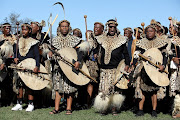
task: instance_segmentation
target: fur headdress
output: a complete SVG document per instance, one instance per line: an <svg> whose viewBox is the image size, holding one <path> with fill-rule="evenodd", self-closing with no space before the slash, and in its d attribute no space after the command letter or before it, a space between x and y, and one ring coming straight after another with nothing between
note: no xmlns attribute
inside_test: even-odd
<svg viewBox="0 0 180 120"><path fill-rule="evenodd" d="M137 28L138 28L138 32L140 33L140 38L141 38L145 37L143 35L143 29L140 27L139 27L135 28L134 29L134 34Z"/></svg>
<svg viewBox="0 0 180 120"><path fill-rule="evenodd" d="M111 19L106 22L106 26L110 24L116 24L114 25L118 26L118 24L116 20L112 19Z"/></svg>
<svg viewBox="0 0 180 120"><path fill-rule="evenodd" d="M145 28L145 34L148 28L152 28L155 29L156 32L157 30L155 26L156 25L151 25L153 24L149 25Z"/></svg>
<svg viewBox="0 0 180 120"><path fill-rule="evenodd" d="M32 29L31 25L27 23L25 23L21 25L21 28L26 26L27 27L30 29Z"/></svg>
<svg viewBox="0 0 180 120"><path fill-rule="evenodd" d="M115 26L117 27L118 25L118 24L116 20L112 19L111 19L107 21L105 25L106 26L105 31L107 34L108 32L108 28L109 30L108 26L111 24L117 25ZM119 35L120 33L119 29L118 28L115 29L117 29L116 34Z"/></svg>
<svg viewBox="0 0 180 120"><path fill-rule="evenodd" d="M104 25L100 22L95 22L94 25L96 24L100 24L103 28L104 30Z"/></svg>
<svg viewBox="0 0 180 120"><path fill-rule="evenodd" d="M177 21L177 19L172 19L172 24L173 24L173 26L178 27L178 25L180 25L180 22ZM179 24L178 24L179 23Z"/></svg>
<svg viewBox="0 0 180 120"><path fill-rule="evenodd" d="M81 33L82 33L80 29L79 28L75 28L74 30L73 28L73 32L76 30L80 32Z"/></svg>
<svg viewBox="0 0 180 120"><path fill-rule="evenodd" d="M40 27L45 27L46 25L45 21L43 20L42 19L41 23L37 22L31 22L31 24L35 24Z"/></svg>
<svg viewBox="0 0 180 120"><path fill-rule="evenodd" d="M123 29L124 31L127 30L131 32L132 34L133 32L133 30L129 27Z"/></svg>
<svg viewBox="0 0 180 120"><path fill-rule="evenodd" d="M165 29L164 28L161 24L161 23L157 21L156 22L153 18L150 23L150 25L156 25L160 27L162 31L163 35L165 33ZM156 28L156 30L157 30L157 29Z"/></svg>
<svg viewBox="0 0 180 120"><path fill-rule="evenodd" d="M143 29L140 27L136 27L138 28L138 32L141 33L143 33ZM134 31L136 31L136 28L134 28Z"/></svg>
<svg viewBox="0 0 180 120"><path fill-rule="evenodd" d="M5 24L2 24L1 28L2 26L2 28L5 27L10 27L12 26L8 23L3 23Z"/></svg>

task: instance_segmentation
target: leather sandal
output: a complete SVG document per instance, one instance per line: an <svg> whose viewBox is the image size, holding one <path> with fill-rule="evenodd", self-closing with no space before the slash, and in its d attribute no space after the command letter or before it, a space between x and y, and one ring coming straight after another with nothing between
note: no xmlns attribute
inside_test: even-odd
<svg viewBox="0 0 180 120"><path fill-rule="evenodd" d="M66 110L66 115L71 115L72 114L72 110Z"/></svg>
<svg viewBox="0 0 180 120"><path fill-rule="evenodd" d="M52 111L48 113L51 114L58 114L59 112L59 110L54 110L56 109L52 110Z"/></svg>

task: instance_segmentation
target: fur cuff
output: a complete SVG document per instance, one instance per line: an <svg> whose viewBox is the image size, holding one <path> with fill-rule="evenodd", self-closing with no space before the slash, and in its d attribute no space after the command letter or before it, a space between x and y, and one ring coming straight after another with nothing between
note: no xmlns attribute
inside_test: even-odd
<svg viewBox="0 0 180 120"><path fill-rule="evenodd" d="M102 112L107 111L107 110L110 105L110 101L109 97L101 92L96 96L94 103L94 107L97 112Z"/></svg>
<svg viewBox="0 0 180 120"><path fill-rule="evenodd" d="M121 107L125 99L125 96L124 96L120 94L114 93L116 94L112 95L110 99L111 103L111 107L113 108L113 107L117 109L115 110L119 110Z"/></svg>
<svg viewBox="0 0 180 120"><path fill-rule="evenodd" d="M174 116L180 112L180 95L179 94L175 96L174 101L174 105L172 115Z"/></svg>

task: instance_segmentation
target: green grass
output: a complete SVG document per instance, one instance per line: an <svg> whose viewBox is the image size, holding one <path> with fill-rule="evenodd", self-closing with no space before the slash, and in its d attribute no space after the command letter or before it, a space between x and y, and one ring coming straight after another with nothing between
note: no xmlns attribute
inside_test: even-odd
<svg viewBox="0 0 180 120"><path fill-rule="evenodd" d="M27 112L23 109L22 111L11 111L11 107L10 106L8 107L4 107L0 108L0 120L58 120L56 119L61 120L154 120L173 120L173 119L170 115L166 114L159 113L157 118L152 118L150 114L146 114L142 117L136 117L134 116L136 115L129 111L123 111L119 114L116 116L112 116L114 115L109 114L105 116L101 116L100 114L94 112L96 111L92 108L88 110L85 110L73 111L73 114L71 115L65 115L65 111L61 112L58 114L54 115L50 115L49 112L54 109L53 108L39 109L34 110L36 111L31 112Z"/></svg>

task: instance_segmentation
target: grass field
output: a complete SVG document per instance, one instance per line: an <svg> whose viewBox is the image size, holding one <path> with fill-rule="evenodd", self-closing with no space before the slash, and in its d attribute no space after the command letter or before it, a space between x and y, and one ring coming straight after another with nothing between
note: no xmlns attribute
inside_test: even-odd
<svg viewBox="0 0 180 120"><path fill-rule="evenodd" d="M59 114L53 115L49 115L49 112L54 109L53 108L37 109L35 111L31 112L26 112L24 108L22 111L11 111L11 107L10 106L8 107L1 107L0 110L0 120L154 120L173 120L173 119L170 115L166 114L159 113L157 118L152 118L150 114L145 114L144 116L140 117L136 117L132 112L128 111L123 111L119 114L116 116L112 116L114 115L109 114L105 116L101 116L100 114L94 112L96 111L93 108L86 110L73 111L73 114L71 115L65 115L65 111L60 112Z"/></svg>

